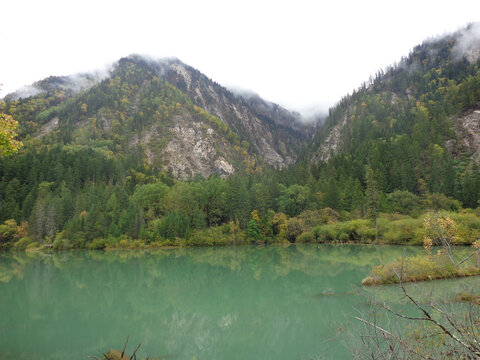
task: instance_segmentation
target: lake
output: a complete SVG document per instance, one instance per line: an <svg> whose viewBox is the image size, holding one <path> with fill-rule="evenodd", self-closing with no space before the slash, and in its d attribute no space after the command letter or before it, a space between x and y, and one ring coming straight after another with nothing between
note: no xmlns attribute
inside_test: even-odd
<svg viewBox="0 0 480 360"><path fill-rule="evenodd" d="M389 261L405 252L409 254L421 252L422 248L406 248L387 246L351 246L306 245L283 247L274 246L262 247L195 248L143 251L95 251L63 252L50 254L0 253L0 359L87 359L113 348L121 350L129 335L128 354L132 352L138 344L142 344L137 354L145 358L148 354L165 359L225 359L229 360L242 359L350 359L351 325L354 316L369 310L368 299L357 294L361 280L369 273L371 266Z"/></svg>

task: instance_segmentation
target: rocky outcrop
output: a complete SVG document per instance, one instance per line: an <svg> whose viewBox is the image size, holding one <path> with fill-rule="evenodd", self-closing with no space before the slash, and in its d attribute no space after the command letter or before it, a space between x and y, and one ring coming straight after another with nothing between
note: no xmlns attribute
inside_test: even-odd
<svg viewBox="0 0 480 360"><path fill-rule="evenodd" d="M346 112L341 120L342 121L332 127L328 133L328 134L320 144L320 145L313 154L311 158L312 163L326 162L337 154L341 149L342 142L343 140L342 131L347 123L348 118L348 114Z"/></svg>
<svg viewBox="0 0 480 360"><path fill-rule="evenodd" d="M171 170L175 178L184 180L198 174L207 177L214 173L221 173L224 175L235 172L232 166L222 157L220 157L215 148L214 130L210 128L205 129L205 124L197 122L188 121L188 117L182 117L178 116L175 120L176 125L168 130L171 135L171 139L167 144L161 154L163 164L162 167L165 170Z"/></svg>
<svg viewBox="0 0 480 360"><path fill-rule="evenodd" d="M58 128L59 122L59 118L57 117L55 117L53 118L43 126L35 137L38 138L40 138L45 136L53 132L54 130Z"/></svg>
<svg viewBox="0 0 480 360"><path fill-rule="evenodd" d="M312 126L302 124L300 115L289 111L276 104L267 102L259 97L244 97L240 95L235 95L225 88L211 80L197 70L175 59L155 64L157 74L165 79L187 94L194 102L198 106L220 119L244 140L254 146L267 164L277 167L282 167L294 162L300 149L313 133Z"/></svg>
<svg viewBox="0 0 480 360"><path fill-rule="evenodd" d="M480 110L475 110L473 111L453 119L453 126L458 139L456 140L451 140L447 141L446 146L449 150L457 155L463 155L469 157L478 164L480 164Z"/></svg>
<svg viewBox="0 0 480 360"><path fill-rule="evenodd" d="M188 111L183 111L172 118L173 126L167 129L168 134L162 134L159 125L154 125L143 133L141 137L135 136L130 143L131 147L142 146L147 158L148 165L160 165L162 170L171 172L175 178L185 180L194 176L200 175L206 178L213 174L218 174L223 177L233 174L236 169L227 159L234 157L229 150L230 146L208 123L194 119ZM165 146L158 147L163 138L169 139Z"/></svg>

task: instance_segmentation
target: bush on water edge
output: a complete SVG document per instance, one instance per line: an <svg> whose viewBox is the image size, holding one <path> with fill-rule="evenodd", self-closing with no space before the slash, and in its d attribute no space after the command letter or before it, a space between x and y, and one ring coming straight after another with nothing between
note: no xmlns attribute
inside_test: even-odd
<svg viewBox="0 0 480 360"><path fill-rule="evenodd" d="M393 214L383 214L379 216L377 220L378 228L378 234L372 220L366 219L358 219L339 221L318 225L307 229L296 237L296 242L327 243L370 243L402 245L422 245L425 234L424 221L431 213L427 212L416 218L407 215ZM477 240L480 233L480 218L475 212L465 210L460 213L450 212L444 211L436 213L438 217L448 217L455 221L457 229L458 245L471 245Z"/></svg>
<svg viewBox="0 0 480 360"><path fill-rule="evenodd" d="M480 275L480 241L478 229L479 221L471 213L455 214L432 212L423 217L422 230L417 233L423 235L423 245L427 254L410 257L401 257L390 263L373 267L369 276L361 282L365 286L419 281ZM456 260L452 250L454 245L472 244L472 252L462 260ZM442 246L435 255L431 253L433 245ZM473 261L474 265L470 265Z"/></svg>
<svg viewBox="0 0 480 360"><path fill-rule="evenodd" d="M13 220L7 220L0 228L0 250L32 250L47 247L54 250L77 249L103 249L116 248L123 249L154 248L176 246L212 246L279 243L328 243L422 245L425 234L424 220L433 214L426 212L417 217L399 214L379 214L376 229L373 220L364 218L350 218L351 214L344 212L340 214L329 208L315 211L307 210L295 217L290 218L282 213L273 213L261 218L255 210L245 228L232 221L225 224L197 229L192 229L179 236L174 235L167 237L161 236L155 231L144 230L136 239L127 235L100 237L90 239L85 232L70 233L60 232L53 237L46 238L40 243L27 234L24 223L18 224ZM463 210L459 212L442 211L433 213L438 217L448 217L456 223L456 245L471 245L476 241L480 233L480 216L473 210Z"/></svg>
<svg viewBox="0 0 480 360"><path fill-rule="evenodd" d="M392 284L399 283L400 279L404 282L413 282L462 277L480 275L480 268L472 266L458 267L453 264L443 250L439 250L439 253L432 255L418 255L413 257L399 258L389 264L374 266L369 276L362 280L362 285L367 286Z"/></svg>

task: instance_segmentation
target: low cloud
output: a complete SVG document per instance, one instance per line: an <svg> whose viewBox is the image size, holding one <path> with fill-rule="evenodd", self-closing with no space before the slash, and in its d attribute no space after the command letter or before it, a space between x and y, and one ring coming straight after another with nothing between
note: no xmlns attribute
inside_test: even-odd
<svg viewBox="0 0 480 360"><path fill-rule="evenodd" d="M26 85L12 93L7 95L5 98L9 100L17 100L21 98L26 98L38 95L44 91L33 85Z"/></svg>
<svg viewBox="0 0 480 360"><path fill-rule="evenodd" d="M318 123L320 124L324 122L328 114L328 107L327 109L323 106L319 105L315 105L313 106L312 106L301 109L298 110L302 117L302 122L307 123Z"/></svg>
<svg viewBox="0 0 480 360"><path fill-rule="evenodd" d="M78 73L66 76L55 76L34 82L33 84L24 86L11 93L7 94L4 99L9 101L28 98L43 93L45 93L53 88L61 90L70 91L74 93L79 93L92 87L106 77L107 77L113 67L113 64L109 64L98 68L98 69L82 73Z"/></svg>
<svg viewBox="0 0 480 360"><path fill-rule="evenodd" d="M150 66L151 68L155 70L157 76L162 77L164 76L166 72L173 63L177 63L182 64L186 66L181 60L176 57L171 56L165 57L157 57L152 55L146 54L129 54L126 58L133 61L140 62L144 62Z"/></svg>
<svg viewBox="0 0 480 360"><path fill-rule="evenodd" d="M246 99L254 98L256 97L260 97L257 93L252 90L247 88L243 88L236 85L233 85L227 84L226 87L229 91L233 93L234 95L242 97Z"/></svg>
<svg viewBox="0 0 480 360"><path fill-rule="evenodd" d="M459 32L458 38L453 53L454 57L459 58L465 57L470 63L476 62L480 57L480 22L470 24L464 29Z"/></svg>

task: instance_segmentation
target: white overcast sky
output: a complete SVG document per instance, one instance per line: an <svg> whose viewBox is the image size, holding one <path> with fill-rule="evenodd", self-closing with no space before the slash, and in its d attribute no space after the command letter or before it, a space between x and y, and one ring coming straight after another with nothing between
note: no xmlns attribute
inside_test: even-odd
<svg viewBox="0 0 480 360"><path fill-rule="evenodd" d="M379 69L395 62L426 38L452 31L480 19L480 0L432 1L428 0L376 1L371 0L281 1L244 0L240 1L190 0L149 1L93 0L2 0L0 7L0 82L3 86L0 97L23 86L51 75L65 75L98 69L132 53L146 54L157 57L174 56L199 70L222 85L253 90L266 99L307 114L308 110L319 108L325 110L365 81Z"/></svg>

